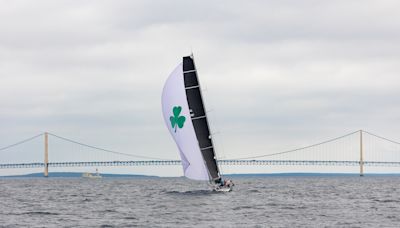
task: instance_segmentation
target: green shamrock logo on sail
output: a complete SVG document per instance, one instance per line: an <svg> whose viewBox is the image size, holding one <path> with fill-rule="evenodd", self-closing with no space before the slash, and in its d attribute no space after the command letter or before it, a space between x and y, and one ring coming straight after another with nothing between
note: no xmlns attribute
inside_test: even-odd
<svg viewBox="0 0 400 228"><path fill-rule="evenodd" d="M180 116L180 115L182 108L181 106L174 106L172 110L173 112L173 116L170 116L171 125L175 130L176 133L177 127L182 128L186 119L184 116Z"/></svg>

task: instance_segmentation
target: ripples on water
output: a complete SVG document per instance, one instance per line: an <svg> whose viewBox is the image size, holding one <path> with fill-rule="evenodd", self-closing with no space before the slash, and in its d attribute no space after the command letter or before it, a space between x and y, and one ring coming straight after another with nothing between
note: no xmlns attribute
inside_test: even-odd
<svg viewBox="0 0 400 228"><path fill-rule="evenodd" d="M72 178L0 179L0 227L7 227L204 227L400 227L400 177L356 177L276 177L254 178L235 178L236 188L232 193L218 193L209 191L206 184L192 181L182 178L167 178L131 179L105 178L98 180Z"/></svg>

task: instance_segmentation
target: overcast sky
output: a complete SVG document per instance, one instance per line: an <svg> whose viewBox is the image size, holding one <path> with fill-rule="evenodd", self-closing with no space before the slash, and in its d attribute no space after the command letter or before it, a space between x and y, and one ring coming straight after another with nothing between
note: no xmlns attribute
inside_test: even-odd
<svg viewBox="0 0 400 228"><path fill-rule="evenodd" d="M2 0L0 7L0 148L25 138L47 131L93 145L127 153L174 159L178 158L177 148L163 121L161 110L161 93L165 80L182 58L193 50L207 108L210 112L211 129L218 134L216 140L219 155L224 158L258 155L300 147L362 129L377 133L393 139L400 139L399 123L400 119L400 1L183 1L10 1Z"/></svg>

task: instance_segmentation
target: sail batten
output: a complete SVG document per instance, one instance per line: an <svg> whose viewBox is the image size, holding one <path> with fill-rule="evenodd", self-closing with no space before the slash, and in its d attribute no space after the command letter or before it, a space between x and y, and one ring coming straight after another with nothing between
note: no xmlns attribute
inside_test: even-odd
<svg viewBox="0 0 400 228"><path fill-rule="evenodd" d="M210 147L200 148L200 150L204 150L209 149L214 147L212 146L208 146Z"/></svg>
<svg viewBox="0 0 400 228"><path fill-rule="evenodd" d="M203 118L206 118L205 114L204 116L194 117L192 117L192 121L195 120Z"/></svg>
<svg viewBox="0 0 400 228"><path fill-rule="evenodd" d="M192 89L199 88L198 84L197 86L193 86L185 87L186 90Z"/></svg>

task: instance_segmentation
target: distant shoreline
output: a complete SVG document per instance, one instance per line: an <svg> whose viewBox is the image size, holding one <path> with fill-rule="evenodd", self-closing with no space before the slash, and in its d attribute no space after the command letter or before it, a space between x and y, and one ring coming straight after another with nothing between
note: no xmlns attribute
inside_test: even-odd
<svg viewBox="0 0 400 228"><path fill-rule="evenodd" d="M50 172L49 174L49 178L82 178L82 172ZM157 176L145 175L125 174L100 174L102 177L107 178L160 178ZM28 174L20 175L4 176L0 176L0 178L44 178L44 177L43 173L32 173Z"/></svg>
<svg viewBox="0 0 400 228"><path fill-rule="evenodd" d="M245 174L227 174L223 176L226 177L233 178L247 177L251 178L258 177L352 177L359 176L359 173L247 173ZM150 175L123 174L101 174L102 177L107 178L182 178L180 177L162 177ZM49 174L49 178L82 178L82 172L53 172ZM15 178L44 178L43 173L29 173L31 174L18 175L4 176L0 176L0 179ZM377 176L399 176L400 178L400 173L372 173L370 174L365 174L366 177Z"/></svg>

